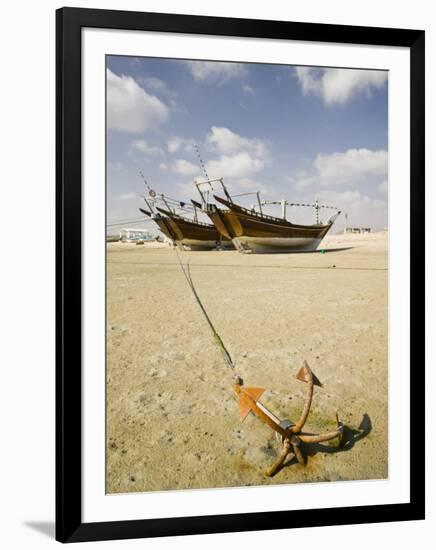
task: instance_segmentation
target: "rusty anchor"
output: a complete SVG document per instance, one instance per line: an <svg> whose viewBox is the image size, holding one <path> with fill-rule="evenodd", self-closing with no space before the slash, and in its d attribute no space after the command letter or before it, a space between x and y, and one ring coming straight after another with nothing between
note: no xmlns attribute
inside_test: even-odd
<svg viewBox="0 0 436 550"><path fill-rule="evenodd" d="M306 464L305 455L303 451L304 444L325 442L337 438L341 441L343 430L343 426L336 412L336 419L337 429L331 432L322 434L312 434L304 433L303 429L309 414L315 385L322 387L321 383L309 367L308 363L304 361L303 365L296 375L296 379L307 383L307 393L301 416L295 424L289 420L281 420L258 401L265 388L249 387L244 387L242 380L238 377L233 389L238 401L238 405L241 422L245 419L250 411L278 434L282 444L282 448L275 463L264 471L270 477L276 474L290 453L293 453L300 466Z"/></svg>
<svg viewBox="0 0 436 550"><path fill-rule="evenodd" d="M261 388L252 388L244 387L241 377L237 377L237 381L233 389L238 401L239 410L242 422L249 412L253 413L276 432L282 443L282 449L277 460L265 473L269 476L273 476L280 468L289 453L293 452L299 464L305 465L305 459L301 448L303 444L318 443L342 437L343 427L336 412L337 429L330 433L314 435L302 432L309 413L312 401L314 385L323 386L314 374L305 360L303 366L296 375L297 379L307 383L308 387L306 399L301 416L295 424L288 420L282 421L258 401L265 390ZM216 346L222 354L225 363L230 369L234 369L234 364L230 355L207 313L195 288L188 261L185 268L176 248L175 250L180 267L199 307L212 332Z"/></svg>

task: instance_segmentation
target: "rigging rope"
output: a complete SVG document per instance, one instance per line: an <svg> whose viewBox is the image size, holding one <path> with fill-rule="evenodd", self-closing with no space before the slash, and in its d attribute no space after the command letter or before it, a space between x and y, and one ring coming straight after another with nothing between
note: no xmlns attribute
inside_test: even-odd
<svg viewBox="0 0 436 550"><path fill-rule="evenodd" d="M197 292L194 285L190 271L189 258L187 262L186 269L183 265L177 247L173 250L175 250L178 260L180 266L187 282L213 334L214 340L216 345L221 352L225 362L230 369L234 369L234 364L232 359L221 338L215 328L205 309Z"/></svg>
<svg viewBox="0 0 436 550"><path fill-rule="evenodd" d="M204 164L200 154L199 148L197 143L195 143L194 146L195 151L197 155L199 161L200 167L204 174L207 180L209 181L210 179L207 172Z"/></svg>
<svg viewBox="0 0 436 550"><path fill-rule="evenodd" d="M128 220L123 220L116 222L110 222L106 224L106 227L113 227L125 225L129 224L148 223L152 221L152 220L144 218L136 218Z"/></svg>

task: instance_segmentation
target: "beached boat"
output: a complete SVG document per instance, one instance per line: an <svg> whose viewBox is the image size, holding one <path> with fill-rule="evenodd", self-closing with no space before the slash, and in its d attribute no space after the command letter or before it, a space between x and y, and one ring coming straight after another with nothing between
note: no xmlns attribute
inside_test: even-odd
<svg viewBox="0 0 436 550"><path fill-rule="evenodd" d="M142 178L148 191L148 197L144 196L143 198L149 210L140 208L139 210L154 221L164 235L176 245L186 247L192 250L207 250L219 248L235 248L231 239L221 234L213 224L199 221L196 208L179 201L170 198L163 194L158 194L151 188L141 172L140 173ZM193 215L193 219L178 213L180 210L185 211L189 211ZM158 204L166 206L164 208L157 206Z"/></svg>
<svg viewBox="0 0 436 550"><path fill-rule="evenodd" d="M168 219L160 214L155 212L153 212L140 208L139 207L140 212L153 220L164 235L173 242L175 243L177 239L177 234L173 229Z"/></svg>
<svg viewBox="0 0 436 550"><path fill-rule="evenodd" d="M177 244L181 244L194 250L204 250L222 247L233 247L231 239L222 235L213 224L198 221L180 215L172 211L167 210L160 207L156 207L163 220L170 228L174 236L172 238Z"/></svg>
<svg viewBox="0 0 436 550"><path fill-rule="evenodd" d="M291 203L283 199L279 201L262 201L259 192L252 192L235 195L230 194L222 178L194 182L201 197L201 202L191 201L195 208L200 209L207 214L211 221L221 234L232 241L238 250L259 253L310 251L316 250L321 241L330 229L340 212L334 207L319 204L317 200L314 204ZM287 220L286 215L287 206L306 207L314 208L316 215L316 223L312 225L295 224ZM233 202L236 197L241 197L254 194L257 202L248 209ZM276 217L265 214L263 210L267 205L280 205L282 210L282 217ZM332 209L338 211L325 223L320 223L319 218L320 209ZM209 199L210 193L215 190L217 184L227 198L212 195L217 202L226 208L219 207Z"/></svg>
<svg viewBox="0 0 436 550"><path fill-rule="evenodd" d="M340 211L338 211L328 219L326 223L318 223L311 225L305 225L295 224L287 220L285 216L281 218L264 214L262 211L258 212L254 209L245 208L227 199L214 195L216 201L226 207L225 215L220 214L221 219L225 220L226 224L230 229L229 234L231 234L237 248L256 253L273 253L301 251L314 251L331 228ZM261 205L272 204L264 200ZM319 209L324 206L309 205ZM279 201L283 204L291 204L284 201Z"/></svg>
<svg viewBox="0 0 436 550"><path fill-rule="evenodd" d="M218 208L216 204L209 202L209 193L214 190L214 184L219 184L228 200L232 202L233 200L228 191L224 183L223 178L216 178L216 179L201 181L194 181L201 198L201 203L191 200L191 202L196 209L200 210L206 214L223 237L232 241L235 248L242 252L245 250L241 244L234 229L234 215L230 209ZM250 192L237 195L239 197L250 195L256 195L259 207L261 207L260 202L260 197L259 192Z"/></svg>
<svg viewBox="0 0 436 550"><path fill-rule="evenodd" d="M224 238L233 240L236 236L229 219L228 220L229 215L233 216L230 210L226 209L226 210L219 208L214 204L209 204L201 205L198 201L191 200L192 204L197 208L202 210L210 219L215 227Z"/></svg>

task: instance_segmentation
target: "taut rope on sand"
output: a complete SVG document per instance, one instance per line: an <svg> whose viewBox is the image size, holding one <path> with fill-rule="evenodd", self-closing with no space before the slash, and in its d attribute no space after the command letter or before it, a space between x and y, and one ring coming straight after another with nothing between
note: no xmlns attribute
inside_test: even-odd
<svg viewBox="0 0 436 550"><path fill-rule="evenodd" d="M199 297L194 285L190 271L189 260L187 261L186 270L183 265L177 247L175 249L180 266L191 290L207 322L213 334L214 340L217 346L221 352L223 356L224 360L226 364L229 368L234 369L234 364L232 359L221 338L216 330L203 305Z"/></svg>

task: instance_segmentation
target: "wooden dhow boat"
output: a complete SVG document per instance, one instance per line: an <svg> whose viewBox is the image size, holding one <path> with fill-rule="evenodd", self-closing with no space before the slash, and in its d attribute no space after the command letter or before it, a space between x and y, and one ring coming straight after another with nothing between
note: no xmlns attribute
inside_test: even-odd
<svg viewBox="0 0 436 550"><path fill-rule="evenodd" d="M232 241L236 249L242 252L245 250L241 243L235 230L233 221L234 215L230 209L218 208L216 204L209 202L209 193L214 190L214 184L219 183L223 191L229 202L233 202L233 198L251 195L256 195L259 206L260 204L260 197L259 192L252 192L239 194L232 197L229 193L224 183L223 178L212 179L208 179L204 181L194 181L201 198L201 203L191 200L194 207L201 210L206 214L223 237ZM205 191L204 186L208 186Z"/></svg>
<svg viewBox="0 0 436 550"><path fill-rule="evenodd" d="M221 234L213 224L199 221L195 219L191 219L176 213L176 212L158 207L155 209L165 217L165 221L170 227L174 235L173 239L176 244L180 244L194 250L207 250L219 248L233 247L232 241Z"/></svg>
<svg viewBox="0 0 436 550"><path fill-rule="evenodd" d="M170 211L159 207L154 207L158 212L154 212L140 208L139 210L154 221L162 233L176 245L184 246L192 250L209 250L224 247L224 248L233 247L232 241L222 236L213 224L193 220Z"/></svg>
<svg viewBox="0 0 436 550"><path fill-rule="evenodd" d="M174 243L176 242L177 236L170 224L168 219L164 216L158 213L140 208L139 207L139 211L145 215L150 218L155 222L159 229L168 239Z"/></svg>
<svg viewBox="0 0 436 550"><path fill-rule="evenodd" d="M231 196L226 187L222 178L197 182L194 182L201 197L201 204L195 201L191 201L195 207L200 208L205 212L222 235L232 240L238 250L247 252L262 253L309 251L314 251L331 228L340 212L336 207L321 205L317 201L312 204L291 203L284 199L280 201L261 201L259 192L239 194ZM316 213L316 223L312 225L295 224L287 220L286 215L287 206L309 207L314 208ZM235 203L233 198L256 194L257 204L250 208L246 208ZM226 198L213 195L216 202L225 207L224 209L209 201L209 192L215 189L215 183L219 183ZM262 208L268 205L280 205L282 209L282 217L271 216L264 213ZM324 224L319 222L319 210L324 208L337 210Z"/></svg>
<svg viewBox="0 0 436 550"><path fill-rule="evenodd" d="M186 247L192 250L209 250L219 248L233 248L234 246L231 239L222 235L213 224L199 221L196 208L170 198L162 194L157 195L155 191L149 187L147 182L141 173L148 191L149 197L143 197L148 209L139 209L142 213L153 220L159 228L162 233L176 245ZM192 211L194 219L178 213L176 209L187 210ZM157 205L157 204L165 205L165 209Z"/></svg>
<svg viewBox="0 0 436 550"><path fill-rule="evenodd" d="M315 251L333 225L340 212L338 211L328 219L326 223L318 223L311 225L303 225L290 222L284 216L280 218L264 214L262 211L258 212L254 209L245 208L227 199L214 195L216 201L226 207L228 211L225 218L237 243L238 248L256 253L277 253L301 251ZM316 203L313 205L302 205L300 206L312 206L317 209L325 207ZM263 201L261 205L274 204L279 201ZM279 202L284 205L299 205L299 203L290 203L286 201Z"/></svg>

